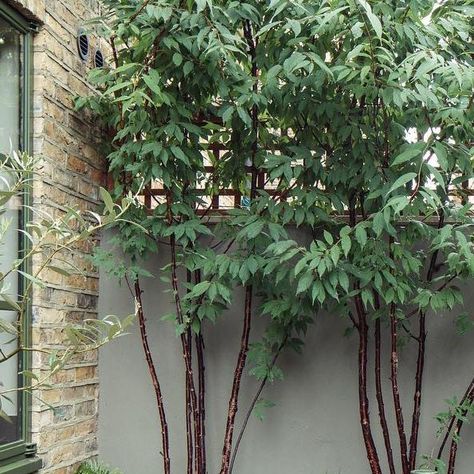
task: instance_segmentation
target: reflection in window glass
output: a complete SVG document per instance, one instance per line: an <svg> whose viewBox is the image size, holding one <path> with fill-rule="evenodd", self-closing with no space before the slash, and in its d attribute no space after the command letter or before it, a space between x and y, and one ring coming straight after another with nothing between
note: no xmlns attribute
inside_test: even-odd
<svg viewBox="0 0 474 474"><path fill-rule="evenodd" d="M21 65L20 61L21 43L22 35L14 29L5 21L0 18L0 105L0 154L19 149L20 100L21 80Z"/></svg>
<svg viewBox="0 0 474 474"><path fill-rule="evenodd" d="M8 153L21 147L20 141L22 68L21 58L22 54L22 35L7 22L0 17L0 153ZM0 389L9 389L17 387L18 355L8 356L16 350L17 342L11 335L0 331L0 360L9 359L0 363ZM18 209L11 208L0 217L1 221L6 219L10 221L9 230L0 243L0 271L4 272L18 256L18 235L17 230L19 222ZM0 418L0 445L20 439L19 407L18 398L15 392L9 393L9 399L1 398L2 410L9 416L10 422ZM12 297L17 298L18 288L16 276L12 274L12 278L3 283L8 287L8 292ZM0 310L0 320L16 324L17 314L12 311Z"/></svg>

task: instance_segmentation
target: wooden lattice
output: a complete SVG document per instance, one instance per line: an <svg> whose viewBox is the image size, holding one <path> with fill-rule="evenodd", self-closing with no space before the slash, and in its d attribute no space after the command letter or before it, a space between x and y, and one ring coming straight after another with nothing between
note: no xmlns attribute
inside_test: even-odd
<svg viewBox="0 0 474 474"><path fill-rule="evenodd" d="M248 197L242 195L241 191L229 187L220 189L218 193L210 195L207 186L202 185L193 190L196 195L200 197L203 203L197 211L198 214L224 215L230 209L248 206ZM141 199L144 205L150 210L166 200L167 191L163 187L161 181L156 181L145 188ZM209 164L213 161L207 156L204 153L212 153L213 159L217 162L228 149L218 144L206 144L206 152L203 152L203 163L204 176L201 181L204 183L209 182L215 172L215 167ZM278 188L278 183L269 179L268 174L264 171L256 171L257 185L258 190L262 190L282 201L287 199L287 191L283 191ZM458 190L451 187L449 194L452 201L464 204L468 202L474 203L474 179L466 179L462 184L462 193ZM246 166L246 170L248 174L250 183L250 177L254 171L251 166Z"/></svg>

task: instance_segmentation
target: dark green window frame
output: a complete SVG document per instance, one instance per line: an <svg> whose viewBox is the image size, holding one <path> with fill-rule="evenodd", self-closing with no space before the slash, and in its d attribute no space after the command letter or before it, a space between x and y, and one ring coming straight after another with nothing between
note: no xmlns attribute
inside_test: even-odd
<svg viewBox="0 0 474 474"><path fill-rule="evenodd" d="M31 121L32 83L32 36L37 29L37 25L24 17L0 0L0 18L4 19L23 35L23 66L21 100L21 109L20 146L23 151L31 153L32 149ZM20 440L0 446L0 474L29 474L37 471L41 466L41 460L36 457L36 447L30 442L31 422L31 398L27 393L22 393L19 400L20 434ZM24 202L27 206L22 207L20 219L20 225L24 225L30 218L27 210L31 201L29 193L25 193ZM26 344L30 346L31 338L31 308L27 309L24 339ZM31 355L28 351L21 354L19 365L19 372L31 367ZM29 244L27 238L20 236L20 251L25 251ZM23 376L19 375L18 386L24 386ZM20 293L24 287L24 281L20 280L19 285ZM26 266L31 264L27 261Z"/></svg>

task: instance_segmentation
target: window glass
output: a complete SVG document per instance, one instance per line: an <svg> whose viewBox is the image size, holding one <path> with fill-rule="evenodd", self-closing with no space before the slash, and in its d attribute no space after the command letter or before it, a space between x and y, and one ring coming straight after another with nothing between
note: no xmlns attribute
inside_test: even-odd
<svg viewBox="0 0 474 474"><path fill-rule="evenodd" d="M14 28L6 21L0 17L0 153L8 153L21 147L20 137L21 131L22 63L23 35ZM10 207L0 218L1 222L9 221L9 229L0 243L0 271L4 273L18 256L18 237L19 215L18 208L13 201ZM0 391L17 387L18 355L8 356L14 352L17 346L17 341L9 334L0 330ZM0 418L0 445L21 439L18 395L13 392L8 394L8 399L1 397L2 409L9 417L9 421ZM9 295L17 300L18 288L17 275L12 274L3 285L8 288ZM0 319L15 324L17 319L17 313L0 308Z"/></svg>

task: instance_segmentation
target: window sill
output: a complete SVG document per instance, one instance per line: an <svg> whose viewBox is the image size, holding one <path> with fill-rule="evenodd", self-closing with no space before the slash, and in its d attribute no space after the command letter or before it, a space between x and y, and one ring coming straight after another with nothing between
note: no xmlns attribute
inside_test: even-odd
<svg viewBox="0 0 474 474"><path fill-rule="evenodd" d="M15 461L3 466L0 466L0 474L31 474L36 472L42 467L42 463L41 459L36 457L30 458L25 458Z"/></svg>

